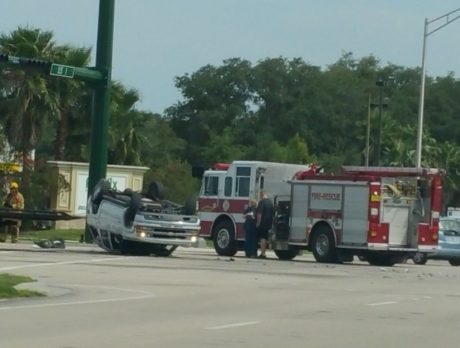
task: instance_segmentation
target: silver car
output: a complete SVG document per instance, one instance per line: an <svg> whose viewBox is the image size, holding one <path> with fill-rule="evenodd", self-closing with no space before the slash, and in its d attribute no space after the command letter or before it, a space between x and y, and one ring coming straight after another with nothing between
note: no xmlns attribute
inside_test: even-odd
<svg viewBox="0 0 460 348"><path fill-rule="evenodd" d="M460 266L460 219L444 217L440 219L439 226L439 233L438 246L436 252L433 254L427 254L417 253L412 257L415 264L425 264L428 259L436 259L447 260L453 266Z"/></svg>
<svg viewBox="0 0 460 348"><path fill-rule="evenodd" d="M151 184L147 193L140 193L129 190L119 192L110 188L110 184L107 180L101 179L88 199L86 222L90 232L97 244L102 248L112 253L146 255L153 254L159 256L169 256L178 246L189 247L197 247L200 228L200 219L195 215L191 214L185 207L163 199L162 188L161 184L155 182Z"/></svg>

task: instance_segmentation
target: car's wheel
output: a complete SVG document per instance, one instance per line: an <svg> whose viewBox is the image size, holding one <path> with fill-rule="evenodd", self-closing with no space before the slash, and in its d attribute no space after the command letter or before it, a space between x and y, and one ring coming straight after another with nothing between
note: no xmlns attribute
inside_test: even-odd
<svg viewBox="0 0 460 348"><path fill-rule="evenodd" d="M118 234L111 233L110 237L112 248L115 252L120 253L122 253L123 249L123 239L121 235L116 235Z"/></svg>
<svg viewBox="0 0 460 348"><path fill-rule="evenodd" d="M141 200L142 198L140 194L136 192L133 192L129 203L129 207L127 209L125 213L125 223L128 227L129 226L131 225L141 205Z"/></svg>
<svg viewBox="0 0 460 348"><path fill-rule="evenodd" d="M418 265L423 265L427 263L428 259L427 255L425 253L417 252L412 258L413 262Z"/></svg>
<svg viewBox="0 0 460 348"><path fill-rule="evenodd" d="M171 255L177 248L179 246L168 246L164 245L166 246L160 246L156 247L151 250L151 253L157 256L163 257L167 257Z"/></svg>
<svg viewBox="0 0 460 348"><path fill-rule="evenodd" d="M460 266L460 259L452 259L448 260L449 264L453 266Z"/></svg>
<svg viewBox="0 0 460 348"><path fill-rule="evenodd" d="M312 251L316 261L326 263L332 263L338 261L333 234L330 228L326 226L320 226L314 233L312 240Z"/></svg>
<svg viewBox="0 0 460 348"><path fill-rule="evenodd" d="M190 197L185 201L185 203L183 209L183 213L186 215L192 215L196 214L196 197L194 196Z"/></svg>
<svg viewBox="0 0 460 348"><path fill-rule="evenodd" d="M154 181L152 182L151 182L148 188L147 197L151 199L156 201L159 200L163 200L165 191L164 187L160 182Z"/></svg>
<svg viewBox="0 0 460 348"><path fill-rule="evenodd" d="M229 221L223 221L218 224L214 230L213 239L214 247L217 253L222 256L234 256L237 251L235 237L235 233L233 224Z"/></svg>
<svg viewBox="0 0 460 348"><path fill-rule="evenodd" d="M289 249L287 250L274 250L275 255L281 260L291 260L295 258L299 253L299 250L297 249Z"/></svg>
<svg viewBox="0 0 460 348"><path fill-rule="evenodd" d="M97 205L99 205L104 195L107 195L110 190L110 183L105 179L100 179L99 181L94 188L92 195L92 202Z"/></svg>

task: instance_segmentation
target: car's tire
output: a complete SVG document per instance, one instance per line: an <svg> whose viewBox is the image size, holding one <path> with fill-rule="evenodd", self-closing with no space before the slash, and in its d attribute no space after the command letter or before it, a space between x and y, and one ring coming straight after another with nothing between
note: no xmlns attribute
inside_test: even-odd
<svg viewBox="0 0 460 348"><path fill-rule="evenodd" d="M186 200L184 205L183 208L183 213L186 215L195 215L196 213L196 198L195 196L191 196Z"/></svg>
<svg viewBox="0 0 460 348"><path fill-rule="evenodd" d="M235 238L235 233L233 224L229 221L221 221L216 227L213 232L213 241L214 247L217 253L222 256L233 256L236 254L237 250Z"/></svg>
<svg viewBox="0 0 460 348"><path fill-rule="evenodd" d="M338 257L332 230L328 227L323 225L318 228L314 233L312 237L312 251L316 261L324 263L333 263L338 262Z"/></svg>
<svg viewBox="0 0 460 348"><path fill-rule="evenodd" d="M125 213L125 223L127 226L131 226L134 219L141 205L141 200L142 198L140 194L136 192L133 192L133 193L130 200L129 205Z"/></svg>
<svg viewBox="0 0 460 348"><path fill-rule="evenodd" d="M163 200L165 195L165 191L164 187L161 183L157 181L154 181L150 183L146 196L154 201Z"/></svg>
<svg viewBox="0 0 460 348"><path fill-rule="evenodd" d="M452 266L460 266L460 259L452 259L448 260L449 264Z"/></svg>
<svg viewBox="0 0 460 348"><path fill-rule="evenodd" d="M412 260L415 264L420 265L424 265L427 263L428 259L427 254L418 252L413 255L415 256L412 256Z"/></svg>
<svg viewBox="0 0 460 348"><path fill-rule="evenodd" d="M291 248L292 249L284 250L274 250L275 255L281 260L291 260L295 258L299 253L299 249L295 249Z"/></svg>
<svg viewBox="0 0 460 348"><path fill-rule="evenodd" d="M97 205L99 205L103 198L103 196L108 194L110 190L110 183L105 179L100 179L99 181L94 188L92 195L92 202Z"/></svg>

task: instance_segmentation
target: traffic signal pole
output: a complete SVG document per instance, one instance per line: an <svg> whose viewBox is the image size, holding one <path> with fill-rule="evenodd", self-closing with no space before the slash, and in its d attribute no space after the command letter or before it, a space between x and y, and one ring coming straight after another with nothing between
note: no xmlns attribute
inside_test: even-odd
<svg viewBox="0 0 460 348"><path fill-rule="evenodd" d="M98 181L102 178L106 178L107 158L107 148L108 130L110 111L110 94L113 44L114 12L115 0L100 0L99 7L98 33L97 38L96 66L96 70L103 74L103 79L94 85L92 116L91 139L91 147L88 183L88 194L91 194ZM85 242L92 242L92 237L87 228L85 230Z"/></svg>
<svg viewBox="0 0 460 348"><path fill-rule="evenodd" d="M11 55L7 52L0 52L0 70L5 68L25 70L62 78L77 79L88 82L93 89L93 96L91 122L91 135L89 173L87 187L89 196L99 180L106 177L107 163L107 149L108 129L110 114L110 97L113 43L114 15L115 0L99 0L99 7L98 29L97 38L96 67L87 68L64 65L36 58L18 57ZM85 242L92 242L92 237L86 226L85 231Z"/></svg>

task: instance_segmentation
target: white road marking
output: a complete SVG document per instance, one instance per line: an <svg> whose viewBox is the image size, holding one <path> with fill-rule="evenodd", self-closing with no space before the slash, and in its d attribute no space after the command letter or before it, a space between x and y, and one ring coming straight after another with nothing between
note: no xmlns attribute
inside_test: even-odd
<svg viewBox="0 0 460 348"><path fill-rule="evenodd" d="M260 323L260 321L251 321L247 322L243 322L230 324L218 326L207 327L206 329L209 330L219 330L233 328L240 327L244 326L255 325Z"/></svg>
<svg viewBox="0 0 460 348"><path fill-rule="evenodd" d="M399 302L393 301L386 301L388 302L372 303L366 305L371 306L380 306L385 305L396 304Z"/></svg>
<svg viewBox="0 0 460 348"><path fill-rule="evenodd" d="M4 267L0 268L0 271L9 271L19 269L29 268L42 267L57 266L62 265L79 264L83 264L95 262L111 261L122 260L120 259L125 259L127 258L113 257L111 258L109 257L105 258L96 259L82 260L74 260L70 261L54 262L47 263L29 264L6 267Z"/></svg>
<svg viewBox="0 0 460 348"><path fill-rule="evenodd" d="M17 309L42 308L49 307L66 306L88 304L106 303L113 302L129 301L145 299L156 297L153 293L146 291L130 289L112 287L100 286L87 285L77 284L66 284L62 286L71 287L81 287L101 289L120 291L128 292L133 293L137 293L137 296L120 297L114 298L109 298L94 300L73 301L65 302L47 303L37 304L33 304L18 306L1 306L0 310Z"/></svg>

